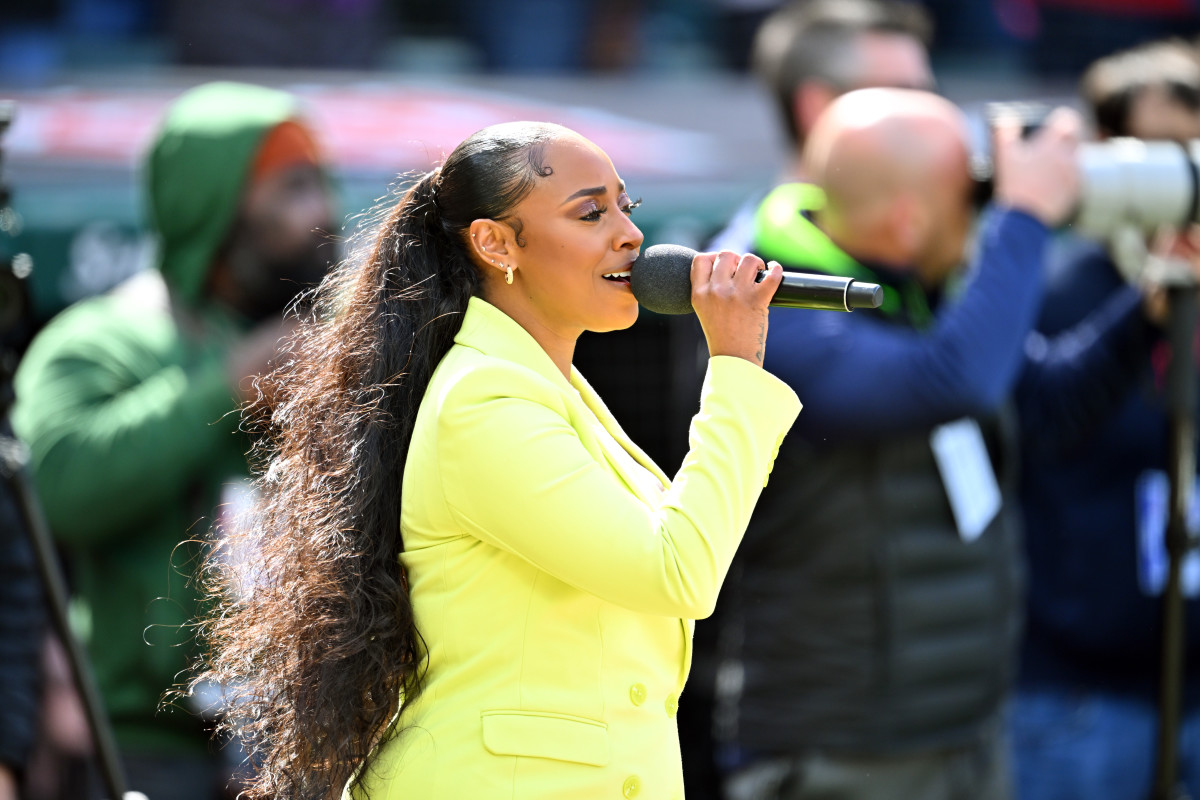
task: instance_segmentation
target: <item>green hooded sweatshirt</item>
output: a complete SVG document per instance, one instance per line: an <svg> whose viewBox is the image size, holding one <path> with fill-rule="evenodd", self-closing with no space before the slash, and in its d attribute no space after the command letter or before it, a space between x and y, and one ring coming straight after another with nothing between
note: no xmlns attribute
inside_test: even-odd
<svg viewBox="0 0 1200 800"><path fill-rule="evenodd" d="M208 739L195 715L174 709L157 712L163 693L183 678L196 653L190 621L196 615L196 593L188 579L197 562L198 548L181 542L207 533L223 482L245 475L247 440L237 433L236 401L223 364L242 324L205 297L206 277L234 220L249 169L265 134L297 111L289 95L263 87L215 82L186 92L169 110L146 161L145 174L150 223L160 242L159 272L142 275L108 294L79 303L60 314L35 338L16 373L13 425L30 449L33 474L49 523L67 553L74 592L73 621L87 644L102 695L122 751L153 755L207 753Z"/></svg>

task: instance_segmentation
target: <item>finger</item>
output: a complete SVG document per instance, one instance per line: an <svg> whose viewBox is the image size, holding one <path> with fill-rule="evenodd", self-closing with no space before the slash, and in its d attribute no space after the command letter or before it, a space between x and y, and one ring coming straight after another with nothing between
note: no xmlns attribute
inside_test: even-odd
<svg viewBox="0 0 1200 800"><path fill-rule="evenodd" d="M1200 251L1200 225L1192 224L1188 226L1183 235L1187 240L1190 247L1195 250Z"/></svg>
<svg viewBox="0 0 1200 800"><path fill-rule="evenodd" d="M692 288L705 285L710 282L713 271L713 265L717 257L717 253L698 253L692 260L690 275Z"/></svg>
<svg viewBox="0 0 1200 800"><path fill-rule="evenodd" d="M759 272L765 270L766 266L761 258L751 253L741 256L737 263L734 276L735 282L741 285L748 285L753 283L757 280Z"/></svg>
<svg viewBox="0 0 1200 800"><path fill-rule="evenodd" d="M1059 140L1075 141L1081 138L1083 129L1083 120L1077 111L1068 107L1061 106L1053 110L1046 120L1045 128L1053 137Z"/></svg>
<svg viewBox="0 0 1200 800"><path fill-rule="evenodd" d="M783 268L777 261L770 261L765 265L766 273L757 288L762 293L767 295L768 299L773 296L781 283L783 274Z"/></svg>
<svg viewBox="0 0 1200 800"><path fill-rule="evenodd" d="M1197 246L1200 242L1191 229L1182 230L1170 225L1161 225L1155 233L1150 250L1156 254L1194 260L1200 255L1200 250Z"/></svg>
<svg viewBox="0 0 1200 800"><path fill-rule="evenodd" d="M714 275L733 277L733 273L738 271L738 261L743 258L737 253L735 253L730 249L722 249L721 253L716 254L716 260L713 266L713 271Z"/></svg>
<svg viewBox="0 0 1200 800"><path fill-rule="evenodd" d="M1007 147L1020 139L1022 124L1018 117L1006 114L996 119L992 126L993 136L998 149L1003 145Z"/></svg>
<svg viewBox="0 0 1200 800"><path fill-rule="evenodd" d="M1160 225L1154 232L1152 238L1150 248L1153 253L1160 255L1170 255L1178 252L1181 237L1177 233L1173 226L1167 225Z"/></svg>
<svg viewBox="0 0 1200 800"><path fill-rule="evenodd" d="M712 280L715 282L732 280L737 269L740 258L738 254L728 250L724 250L718 253L712 269Z"/></svg>

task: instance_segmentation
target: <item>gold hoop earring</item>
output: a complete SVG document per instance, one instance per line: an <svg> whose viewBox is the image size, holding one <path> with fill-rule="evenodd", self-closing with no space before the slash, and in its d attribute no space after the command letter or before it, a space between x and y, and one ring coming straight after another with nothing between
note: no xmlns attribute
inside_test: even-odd
<svg viewBox="0 0 1200 800"><path fill-rule="evenodd" d="M513 282L513 269L511 266L507 266L505 279L507 284L511 285Z"/></svg>

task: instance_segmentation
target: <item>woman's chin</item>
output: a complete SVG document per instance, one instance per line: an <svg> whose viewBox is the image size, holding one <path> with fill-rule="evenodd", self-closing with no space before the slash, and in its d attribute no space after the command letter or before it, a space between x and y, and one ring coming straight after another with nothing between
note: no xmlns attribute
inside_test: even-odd
<svg viewBox="0 0 1200 800"><path fill-rule="evenodd" d="M589 330L596 333L601 333L627 329L637 321L639 314L639 306L634 300L629 307L617 313L609 315L603 322L599 322L590 327Z"/></svg>

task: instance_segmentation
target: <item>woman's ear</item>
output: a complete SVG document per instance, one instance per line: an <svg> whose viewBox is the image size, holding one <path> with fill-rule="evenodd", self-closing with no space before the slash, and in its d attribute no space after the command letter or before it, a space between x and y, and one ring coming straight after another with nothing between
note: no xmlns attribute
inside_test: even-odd
<svg viewBox="0 0 1200 800"><path fill-rule="evenodd" d="M503 224L491 219L476 219L469 226L470 248L473 256L480 265L502 271L514 266L510 258L512 251L511 230Z"/></svg>

